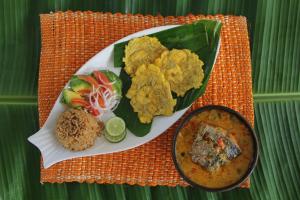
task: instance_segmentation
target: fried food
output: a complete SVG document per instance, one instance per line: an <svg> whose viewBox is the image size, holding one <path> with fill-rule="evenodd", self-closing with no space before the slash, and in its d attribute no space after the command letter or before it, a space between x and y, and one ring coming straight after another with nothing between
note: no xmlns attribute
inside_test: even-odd
<svg viewBox="0 0 300 200"><path fill-rule="evenodd" d="M144 64L148 64L152 63L160 56L163 51L168 50L163 46L158 39L154 37L145 36L138 38L134 39L129 42L125 49L125 58L124 56L123 60L125 63L125 71L132 77L133 77L138 67Z"/></svg>
<svg viewBox="0 0 300 200"><path fill-rule="evenodd" d="M133 107L134 111L138 113L139 120L143 123L150 123L154 116L161 115L170 115L173 113L173 109L176 104L176 100L172 98L171 90L170 89L170 85L163 75L158 67L152 64L142 65L137 69L136 74L132 79L132 83L130 88L126 96L130 99L130 103Z"/></svg>
<svg viewBox="0 0 300 200"><path fill-rule="evenodd" d="M187 49L177 50L179 49L174 49L170 51L165 51L161 54L160 58L156 59L155 65L159 66L162 72L164 73L165 77L170 84L171 90L179 96L183 96L188 90L194 88L198 88L202 85L202 81L204 76L203 69L202 70L203 63L196 54Z"/></svg>
<svg viewBox="0 0 300 200"><path fill-rule="evenodd" d="M143 123L150 123L155 115L172 115L176 101L172 96L172 91L176 93L179 96L184 96L187 91L193 88L199 88L202 84L204 74L202 69L203 63L196 54L186 49L181 50L175 49L170 51L160 43L158 39L154 37L145 36L131 40L125 48L125 56L123 60L125 64L124 70L132 77L132 84L126 96L130 99L130 103L134 111L138 113L139 120Z"/></svg>
<svg viewBox="0 0 300 200"><path fill-rule="evenodd" d="M66 148L74 151L78 151L86 149L93 146L98 134L100 134L101 128L96 119L91 115L82 110L71 109L64 112L60 115L56 125L55 131L58 141Z"/></svg>

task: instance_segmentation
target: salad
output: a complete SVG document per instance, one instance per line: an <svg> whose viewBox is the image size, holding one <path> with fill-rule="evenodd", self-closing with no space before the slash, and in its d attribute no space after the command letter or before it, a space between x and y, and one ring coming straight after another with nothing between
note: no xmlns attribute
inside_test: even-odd
<svg viewBox="0 0 300 200"><path fill-rule="evenodd" d="M102 70L98 71L94 71L88 75L74 75L71 79L69 83L69 87L63 90L61 102L65 104L71 108L81 109L86 111L96 117L100 119L103 114L109 111L113 111L118 105L122 96L122 83L118 76L112 72L107 70Z"/></svg>

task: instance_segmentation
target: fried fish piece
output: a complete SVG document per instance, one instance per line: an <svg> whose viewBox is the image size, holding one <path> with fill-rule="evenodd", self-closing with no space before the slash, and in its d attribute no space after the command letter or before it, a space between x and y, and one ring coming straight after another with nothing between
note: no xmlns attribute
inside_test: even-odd
<svg viewBox="0 0 300 200"><path fill-rule="evenodd" d="M142 65L137 69L136 74L132 79L132 84L126 95L130 99L130 103L133 107L134 111L138 113L139 120L143 123L150 123L154 116L161 115L170 115L173 113L173 109L176 104L176 100L172 98L172 96L169 83L161 72L159 68L153 64L146 65Z"/></svg>
<svg viewBox="0 0 300 200"><path fill-rule="evenodd" d="M133 77L138 67L142 65L143 64L148 64L152 63L160 56L163 51L168 50L163 46L158 39L154 37L144 36L145 37L136 38L130 41L126 47L125 48L125 58L124 56L123 60L125 63L125 71L132 77Z"/></svg>
<svg viewBox="0 0 300 200"><path fill-rule="evenodd" d="M174 49L170 51L164 51L159 58L155 60L155 65L159 66L161 70L164 74L167 80L170 84L171 90L179 96L183 96L190 89L195 88L199 88L202 84L203 79L204 77L204 73L202 67L204 64L199 58L196 54L187 49L177 50L179 49Z"/></svg>
<svg viewBox="0 0 300 200"><path fill-rule="evenodd" d="M190 153L192 158L193 162L203 167L209 171L214 171L218 169L225 164L230 162L234 159L241 154L241 150L239 146L234 139L230 137L227 131L219 127L215 127L202 122L199 127L196 137L192 145L192 148Z"/></svg>

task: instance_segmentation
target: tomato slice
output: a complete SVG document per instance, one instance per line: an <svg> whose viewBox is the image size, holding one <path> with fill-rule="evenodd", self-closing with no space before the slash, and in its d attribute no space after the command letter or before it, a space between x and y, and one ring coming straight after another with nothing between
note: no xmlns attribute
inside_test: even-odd
<svg viewBox="0 0 300 200"><path fill-rule="evenodd" d="M73 98L71 101L71 103L82 107L86 107L86 108L90 106L89 102L86 101L86 100L78 98Z"/></svg>
<svg viewBox="0 0 300 200"><path fill-rule="evenodd" d="M98 98L98 102L101 107L104 108L105 107L105 103L103 99L99 96Z"/></svg>
<svg viewBox="0 0 300 200"><path fill-rule="evenodd" d="M82 95L86 95L90 93L92 91L89 89L84 89L76 91Z"/></svg>
<svg viewBox="0 0 300 200"><path fill-rule="evenodd" d="M88 112L94 116L97 116L101 113L98 110L92 107L91 106L89 102L83 99L75 98L71 100L71 103L82 107L86 108ZM103 98L98 98L101 99ZM102 101L104 104L103 100Z"/></svg>
<svg viewBox="0 0 300 200"><path fill-rule="evenodd" d="M88 110L90 114L92 114L94 116L98 116L100 113L98 110L91 107L88 109Z"/></svg>
<svg viewBox="0 0 300 200"><path fill-rule="evenodd" d="M112 85L111 85L109 80L104 73L103 73L99 71L94 71L93 74L95 78L96 78L99 83L105 85L111 92L112 90Z"/></svg>
<svg viewBox="0 0 300 200"><path fill-rule="evenodd" d="M99 95L98 98L98 103L103 109L105 107L105 103L102 97ZM95 101L95 95L93 95L91 99L94 104Z"/></svg>
<svg viewBox="0 0 300 200"><path fill-rule="evenodd" d="M77 77L82 80L87 82L96 88L100 87L99 86L99 82L98 84L97 80L95 80L92 76L88 75L78 75Z"/></svg>

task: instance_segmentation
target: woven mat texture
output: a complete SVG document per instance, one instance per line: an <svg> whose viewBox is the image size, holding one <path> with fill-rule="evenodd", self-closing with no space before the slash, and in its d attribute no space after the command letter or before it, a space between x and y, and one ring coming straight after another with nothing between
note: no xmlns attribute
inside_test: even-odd
<svg viewBox="0 0 300 200"><path fill-rule="evenodd" d="M254 120L250 52L246 18L239 16L224 16L220 15L212 16L192 15L177 17L148 16L139 15L84 12L73 12L69 11L41 15L41 37L42 45L40 61L39 84L38 99L40 126L42 126L49 114L55 101L63 87L74 73L95 54L114 42L132 33L157 26L165 25L190 23L196 20L205 18L221 20L223 24L221 35L221 48L212 74L204 96L198 99L192 106L192 110L208 104L215 104L228 106L238 111L246 117L253 125ZM124 152L73 159L58 163L47 169L41 168L41 182L70 182L75 181L79 182L119 184L123 183L154 186L159 185L176 186L174 185L188 186L186 182L181 179L173 164L171 156L171 147L173 133L179 122L177 122L159 137L139 147ZM245 187L250 187L250 179L240 186Z"/></svg>

